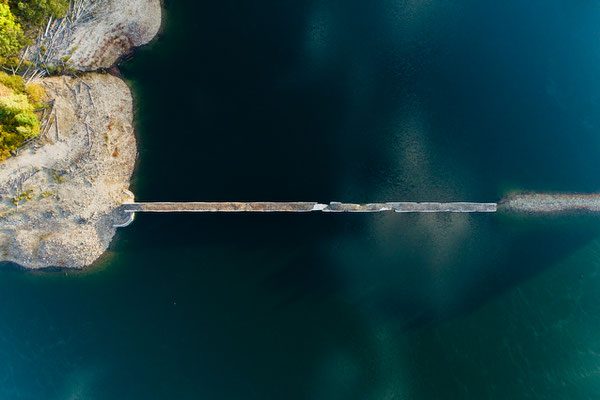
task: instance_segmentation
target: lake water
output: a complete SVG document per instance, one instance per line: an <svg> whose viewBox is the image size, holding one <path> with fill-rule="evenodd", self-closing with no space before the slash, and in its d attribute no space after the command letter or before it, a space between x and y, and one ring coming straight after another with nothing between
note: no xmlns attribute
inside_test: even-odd
<svg viewBox="0 0 600 400"><path fill-rule="evenodd" d="M0 399L598 399L600 393L600 217L538 218L503 215L179 215L139 215L133 225L120 231L108 255L86 272L27 273L9 266L0 270ZM594 1L542 0L523 1L309 0L219 1L167 0L162 36L120 66L134 92L141 159L133 186L138 200L339 201L494 201L515 190L600 192L600 6Z"/></svg>

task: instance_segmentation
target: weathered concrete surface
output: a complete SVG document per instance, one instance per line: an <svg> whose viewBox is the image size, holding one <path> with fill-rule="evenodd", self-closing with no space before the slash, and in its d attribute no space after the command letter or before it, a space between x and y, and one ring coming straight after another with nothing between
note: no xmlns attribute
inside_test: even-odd
<svg viewBox="0 0 600 400"><path fill-rule="evenodd" d="M124 204L122 210L129 213L138 212L311 212L315 211L328 212L349 212L360 213L392 211L402 213L428 213L451 212L456 213L495 212L497 208L496 203L472 203L464 202L448 203L426 202L422 203L412 202L396 202L361 204L342 203L334 202L327 204L312 202L152 202L150 203L140 203Z"/></svg>
<svg viewBox="0 0 600 400"><path fill-rule="evenodd" d="M546 213L569 212L600 212L600 194L541 194L520 194L508 197L502 200L499 205L499 211L530 213Z"/></svg>

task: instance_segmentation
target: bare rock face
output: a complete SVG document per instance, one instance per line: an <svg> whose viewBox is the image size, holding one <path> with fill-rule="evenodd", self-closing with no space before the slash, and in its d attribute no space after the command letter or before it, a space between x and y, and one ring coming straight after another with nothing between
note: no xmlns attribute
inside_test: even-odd
<svg viewBox="0 0 600 400"><path fill-rule="evenodd" d="M160 0L96 0L90 17L76 26L68 41L68 45L62 52L57 54L57 59L70 56L69 65L77 70L88 71L111 67L120 57L129 52L134 48L145 44L152 40L159 30L161 23L161 7Z"/></svg>
<svg viewBox="0 0 600 400"><path fill-rule="evenodd" d="M90 73L77 78L67 77L44 78L41 82L55 103L41 138L41 145L27 150L0 165L0 261L10 261L27 268L62 267L77 268L89 265L105 251L115 233L114 225L121 222L122 216L117 210L122 203L132 201L133 195L127 190L136 159L136 145L132 124L133 117L131 92L122 80L109 75Z"/></svg>

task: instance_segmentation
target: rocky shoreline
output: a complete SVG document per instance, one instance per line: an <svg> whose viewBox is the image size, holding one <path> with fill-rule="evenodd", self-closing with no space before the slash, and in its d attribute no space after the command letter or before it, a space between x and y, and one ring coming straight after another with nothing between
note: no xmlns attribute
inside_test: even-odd
<svg viewBox="0 0 600 400"><path fill-rule="evenodd" d="M48 65L56 68L62 66L80 71L91 71L110 68L124 55L136 48L149 42L156 36L161 26L162 17L160 0L135 0L131 1L113 0L80 0L80 4L73 12L73 17L63 21L50 21L46 30L32 51L32 57L42 61L44 65Z"/></svg>
<svg viewBox="0 0 600 400"><path fill-rule="evenodd" d="M29 269L53 267L70 268L82 268L91 264L105 252L116 232L115 225L123 221L118 209L122 203L133 201L133 194L128 190L137 154L137 150L133 126L133 102L130 90L123 80L112 75L89 72L75 77L65 76L47 77L37 80L47 91L51 108L46 114L44 128L36 143L0 165L0 262L8 261ZM149 42L158 32L161 22L161 6L159 0L132 0L125 2L114 0L98 0L90 2L93 10L86 23L79 24L69 32L67 41L62 40L54 53L58 60L66 51L70 56L70 67L80 71L87 71L109 67L133 48Z"/></svg>

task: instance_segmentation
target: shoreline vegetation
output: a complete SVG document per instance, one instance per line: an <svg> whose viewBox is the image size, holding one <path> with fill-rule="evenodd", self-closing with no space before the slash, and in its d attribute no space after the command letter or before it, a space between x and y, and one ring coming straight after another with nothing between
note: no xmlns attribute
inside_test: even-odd
<svg viewBox="0 0 600 400"><path fill-rule="evenodd" d="M39 135L43 111L49 105L41 101L46 97L45 91L40 84L24 78L29 70L36 66L34 62L26 60L26 48L35 43L35 39L42 31L45 21L65 17L69 8L69 2L65 0L30 0L26 1L10 0L0 0L0 154L0 162L5 161L8 157L16 155L23 145L29 143Z"/></svg>

